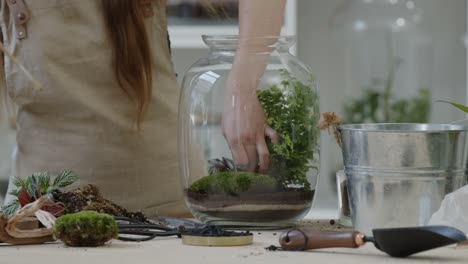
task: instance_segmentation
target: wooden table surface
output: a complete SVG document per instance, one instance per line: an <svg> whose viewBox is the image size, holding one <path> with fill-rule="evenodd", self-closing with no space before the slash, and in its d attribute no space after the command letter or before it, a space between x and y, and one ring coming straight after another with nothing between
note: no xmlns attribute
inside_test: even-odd
<svg viewBox="0 0 468 264"><path fill-rule="evenodd" d="M271 245L278 245L278 237L282 231L254 231L254 245L239 247L199 247L182 245L181 240L177 238L159 238L152 241L139 243L129 242L123 242L115 240L103 247L97 248L69 248L58 242L43 245L25 246L0 245L0 264L26 264L44 264L119 263L153 263L157 264L168 263L174 264L179 263L202 264L239 263L269 263L273 264L296 263L314 264L319 263L357 263L361 264L370 263L468 263L468 246L452 246L421 253L412 257L404 259L391 258L376 249L370 244L358 249L330 249L302 252L268 251L264 249ZM329 221L314 221L310 220L303 223L302 226L309 229L338 229L336 224L330 226Z"/></svg>

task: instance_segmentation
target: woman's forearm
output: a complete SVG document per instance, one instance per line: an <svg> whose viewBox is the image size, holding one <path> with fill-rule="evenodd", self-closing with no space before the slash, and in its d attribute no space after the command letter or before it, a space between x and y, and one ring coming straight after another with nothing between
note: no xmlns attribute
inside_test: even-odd
<svg viewBox="0 0 468 264"><path fill-rule="evenodd" d="M280 35L283 22L284 12L286 0L239 0L239 24L240 28L237 55L233 67L233 74L237 77L242 76L244 85L240 86L236 86L236 91L231 92L246 93L254 93L256 89L256 85L264 72L269 55L273 49L271 46L277 41L276 37Z"/></svg>
<svg viewBox="0 0 468 264"><path fill-rule="evenodd" d="M239 23L240 31L239 33L240 37L239 48L241 52L244 48L253 49L263 48L270 44L272 40L267 38L261 41L262 36L263 37L279 36L283 22L284 12L286 0L239 0Z"/></svg>

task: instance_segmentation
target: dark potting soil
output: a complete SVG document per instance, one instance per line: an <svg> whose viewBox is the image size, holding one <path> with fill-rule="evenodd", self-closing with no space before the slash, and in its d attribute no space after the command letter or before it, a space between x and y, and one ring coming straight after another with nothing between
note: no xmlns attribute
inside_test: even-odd
<svg viewBox="0 0 468 264"><path fill-rule="evenodd" d="M58 191L54 193L54 199L59 202L63 203L65 207L65 214L76 213L82 211L94 211L102 213L106 213L115 216L120 216L125 217L142 222L147 222L147 219L142 212L131 212L107 199L102 196L99 190L96 186L89 184L70 192L62 192Z"/></svg>
<svg viewBox="0 0 468 264"><path fill-rule="evenodd" d="M283 209L273 210L245 211L214 212L200 212L207 216L215 218L224 219L235 222L246 222L265 223L287 221L296 218L306 213L310 209L307 206L307 209L297 210L287 210Z"/></svg>
<svg viewBox="0 0 468 264"><path fill-rule="evenodd" d="M233 221L252 222L263 222L282 221L289 220L307 213L311 205L315 191L292 190L272 193L241 193L235 196L226 194L203 194L187 191L188 202L194 206L196 211L209 217L228 219ZM223 210L235 205L235 209ZM252 210L256 205L260 209ZM261 209L262 206L268 206L270 207Z"/></svg>
<svg viewBox="0 0 468 264"><path fill-rule="evenodd" d="M222 194L207 194L190 191L186 191L188 199L191 203L198 204L210 208L226 207L228 206L248 204L261 205L278 205L276 204L298 205L307 203L311 203L314 195L314 190L309 191L297 190L295 189L290 191L269 192L257 193L249 192L239 193L238 195Z"/></svg>

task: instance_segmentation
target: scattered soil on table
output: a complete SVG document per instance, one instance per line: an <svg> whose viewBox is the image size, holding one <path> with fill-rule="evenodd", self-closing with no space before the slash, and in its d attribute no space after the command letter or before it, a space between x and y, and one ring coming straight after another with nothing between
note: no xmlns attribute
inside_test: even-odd
<svg viewBox="0 0 468 264"><path fill-rule="evenodd" d="M65 205L65 214L76 213L82 211L95 211L101 213L106 213L115 216L120 216L130 218L139 221L143 222L147 222L147 218L145 216L142 212L131 212L107 199L103 198L99 190L96 186L92 185L86 185L82 187L70 192L64 192L58 191L54 194L54 198Z"/></svg>

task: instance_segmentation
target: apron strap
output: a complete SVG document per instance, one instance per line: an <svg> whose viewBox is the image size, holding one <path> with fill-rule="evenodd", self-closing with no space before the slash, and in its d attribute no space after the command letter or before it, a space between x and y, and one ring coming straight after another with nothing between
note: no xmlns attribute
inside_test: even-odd
<svg viewBox="0 0 468 264"><path fill-rule="evenodd" d="M14 17L17 34L17 38L19 39L23 39L27 37L27 30L26 25L30 18L30 12L26 6L23 0L6 0L7 3L11 13Z"/></svg>

